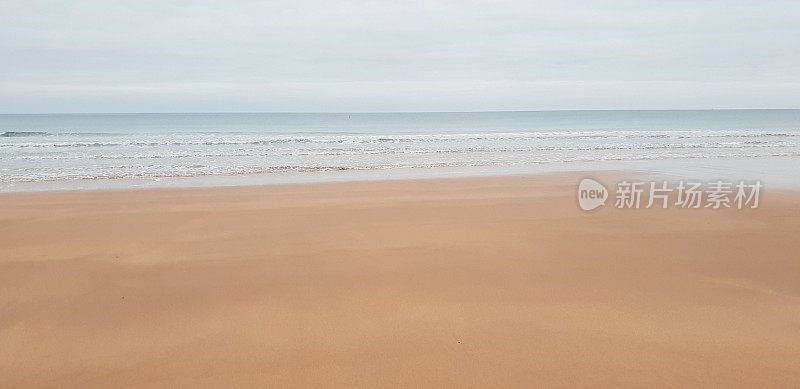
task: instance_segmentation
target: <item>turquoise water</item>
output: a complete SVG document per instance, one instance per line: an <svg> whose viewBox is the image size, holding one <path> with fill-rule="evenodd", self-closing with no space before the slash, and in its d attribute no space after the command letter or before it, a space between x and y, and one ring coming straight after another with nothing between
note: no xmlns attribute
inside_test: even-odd
<svg viewBox="0 0 800 389"><path fill-rule="evenodd" d="M352 176L352 172L368 172L369 177L388 178L411 171L417 176L443 169L450 171L562 171L571 169L590 169L597 164L622 169L649 161L654 165L713 165L715 161L740 161L744 164L764 166L764 161L780 160L776 170L800 161L800 110L721 110L677 111L580 111L452 113L318 113L90 114L0 115L0 191L18 190L38 183L38 188L58 188L95 183L125 186L132 182L154 182L168 184L174 180L190 178L268 177L273 176L301 180L314 173L325 172L326 180ZM194 180L198 183L213 185L214 180Z"/></svg>
<svg viewBox="0 0 800 389"><path fill-rule="evenodd" d="M800 110L663 110L659 111L546 111L512 112L426 113L190 113L154 114L58 114L26 115L0 114L0 133L8 131L43 131L53 133L115 134L136 133L175 133L242 132L287 134L296 133L343 133L347 134L396 133L523 132L613 130L779 130L800 131Z"/></svg>

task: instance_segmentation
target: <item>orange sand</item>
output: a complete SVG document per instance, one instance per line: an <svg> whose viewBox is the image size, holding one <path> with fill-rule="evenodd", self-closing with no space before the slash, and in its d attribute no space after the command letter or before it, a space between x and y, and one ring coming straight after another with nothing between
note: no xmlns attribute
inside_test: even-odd
<svg viewBox="0 0 800 389"><path fill-rule="evenodd" d="M552 176L299 185L206 189L10 194L0 196L0 387L265 387L363 387L704 386L743 387L800 386L800 195L766 191L758 210L601 210L589 214L577 210L574 194L575 176Z"/></svg>

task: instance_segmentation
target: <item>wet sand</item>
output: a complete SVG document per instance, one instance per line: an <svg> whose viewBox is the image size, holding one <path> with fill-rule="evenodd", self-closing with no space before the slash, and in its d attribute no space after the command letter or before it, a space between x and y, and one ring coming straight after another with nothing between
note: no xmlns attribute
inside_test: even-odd
<svg viewBox="0 0 800 389"><path fill-rule="evenodd" d="M0 387L194 387L198 386L345 387L408 387L657 386L798 387L800 377L800 194L765 191L757 210L621 210L606 208L587 214L576 207L574 175L540 176L318 184L226 188L59 192L0 195Z"/></svg>

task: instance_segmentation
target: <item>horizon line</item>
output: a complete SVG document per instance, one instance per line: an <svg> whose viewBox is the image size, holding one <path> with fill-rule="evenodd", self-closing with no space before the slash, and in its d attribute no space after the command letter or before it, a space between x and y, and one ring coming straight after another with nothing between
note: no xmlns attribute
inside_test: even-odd
<svg viewBox="0 0 800 389"><path fill-rule="evenodd" d="M800 108L659 108L655 109L561 109L531 110L498 110L450 111L183 111L169 111L157 112L153 111L123 112L21 112L13 113L0 111L0 115L143 115L166 114L429 114L490 113L516 113L539 112L601 112L606 111L610 112L629 111L649 112L670 111L764 111L768 110L777 111L783 111L800 110Z"/></svg>

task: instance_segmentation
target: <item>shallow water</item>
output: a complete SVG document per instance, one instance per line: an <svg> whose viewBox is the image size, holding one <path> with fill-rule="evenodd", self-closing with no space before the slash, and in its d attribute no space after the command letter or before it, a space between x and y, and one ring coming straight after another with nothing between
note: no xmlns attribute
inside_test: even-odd
<svg viewBox="0 0 800 389"><path fill-rule="evenodd" d="M255 182L261 183L538 172L605 169L624 170L639 169L662 170L703 176L718 171L749 171L753 175L790 178L778 181L794 182L792 165L800 160L800 110L708 110L704 111L565 111L543 112L332 114L249 113L172 114L92 114L0 115L0 191L81 188L186 185L197 186Z"/></svg>

